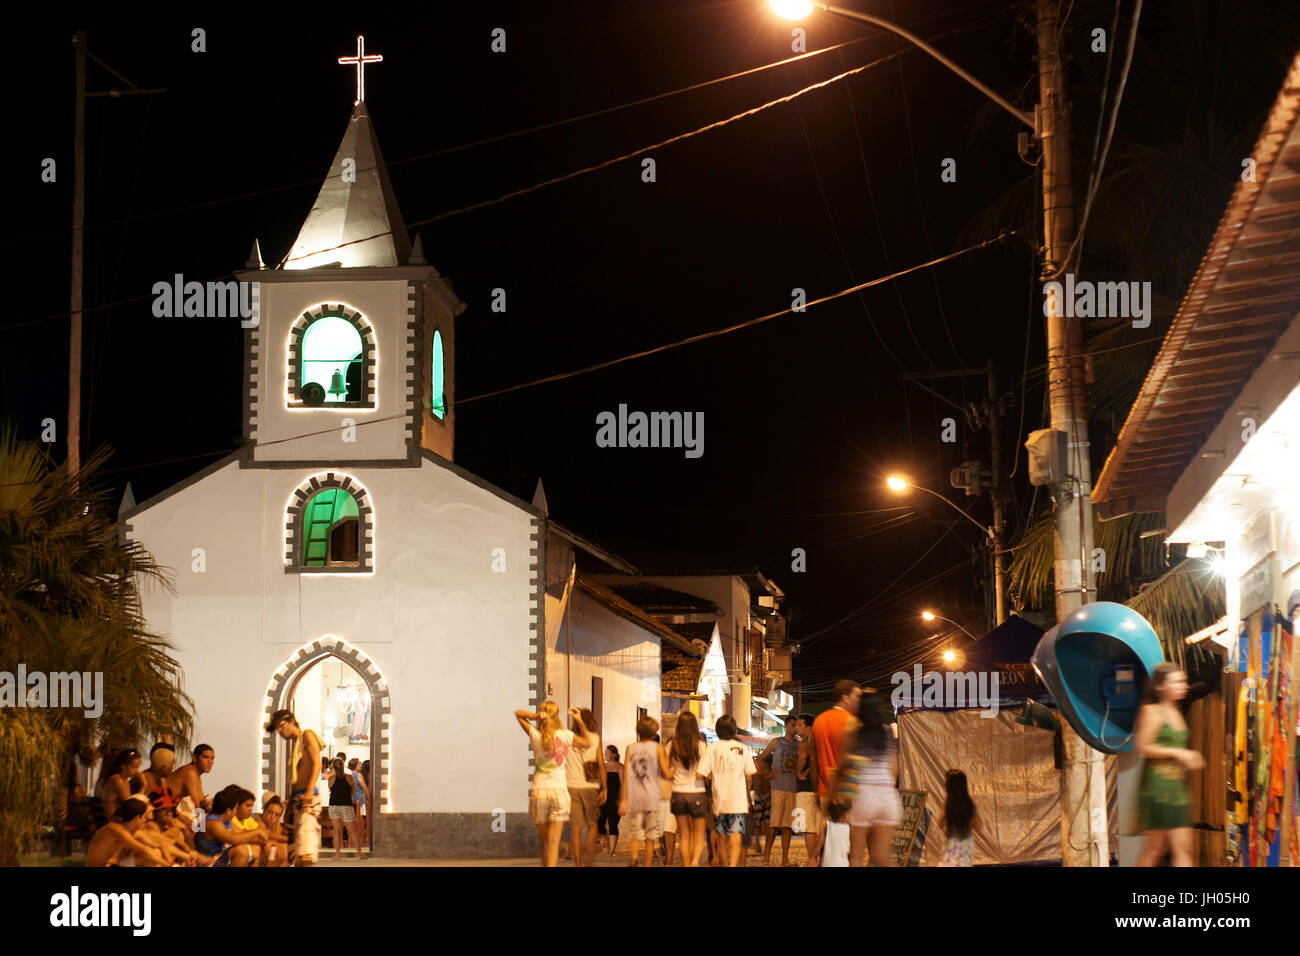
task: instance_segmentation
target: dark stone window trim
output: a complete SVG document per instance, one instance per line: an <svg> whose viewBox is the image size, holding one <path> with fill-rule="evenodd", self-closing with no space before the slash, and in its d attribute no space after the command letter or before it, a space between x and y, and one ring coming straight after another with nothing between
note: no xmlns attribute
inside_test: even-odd
<svg viewBox="0 0 1300 956"><path fill-rule="evenodd" d="M377 386L375 379L376 344L373 328L360 312L341 304L327 304L301 314L291 329L287 358L287 407L329 410L358 409L372 409L376 407L375 397ZM358 402L327 403L319 405L311 405L303 401L300 391L300 365L303 337L312 323L324 317L343 318L356 328L363 341L361 382L363 398Z"/></svg>
<svg viewBox="0 0 1300 956"><path fill-rule="evenodd" d="M314 476L303 483L294 491L293 500L286 513L285 534L285 574L308 574L373 573L373 534L372 507L367 491L356 479L346 475L336 476L333 471L322 476ZM324 567L306 566L302 564L301 550L303 538L304 505L319 492L331 488L338 488L350 493L358 506L358 545L359 561L355 564Z"/></svg>

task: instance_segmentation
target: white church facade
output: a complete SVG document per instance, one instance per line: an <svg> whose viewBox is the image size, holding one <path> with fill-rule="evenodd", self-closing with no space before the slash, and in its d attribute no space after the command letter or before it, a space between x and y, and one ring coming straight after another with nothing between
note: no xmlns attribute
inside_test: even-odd
<svg viewBox="0 0 1300 956"><path fill-rule="evenodd" d="M287 258L275 269L262 266L257 255L240 279L258 284L257 316L246 333L244 448L122 515L124 532L175 573L175 590L142 595L150 628L172 640L195 711L196 740L216 748L210 793L229 783L285 794L288 756L282 741L263 729L272 711L287 706L325 739L327 752L371 761L373 850L387 856L525 856L537 839L527 813L532 754L510 713L545 698L546 520L544 510L495 488L454 463L454 321L464 307L447 282L410 247L364 101L357 104L322 191Z"/></svg>

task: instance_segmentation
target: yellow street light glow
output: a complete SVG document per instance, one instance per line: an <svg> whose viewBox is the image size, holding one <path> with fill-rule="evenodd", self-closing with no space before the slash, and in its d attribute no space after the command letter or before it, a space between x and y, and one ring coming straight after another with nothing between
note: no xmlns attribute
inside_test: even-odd
<svg viewBox="0 0 1300 956"><path fill-rule="evenodd" d="M944 652L942 656L943 660L947 663L953 663L956 659L956 654L951 650L949 650Z"/></svg>
<svg viewBox="0 0 1300 956"><path fill-rule="evenodd" d="M890 489L894 491L899 492L906 490L908 486L907 482L896 476L891 476L887 478L887 484Z"/></svg>
<svg viewBox="0 0 1300 956"><path fill-rule="evenodd" d="M809 0L771 0L771 8L778 15L785 18L795 20L802 19L810 15L813 10L813 3Z"/></svg>
<svg viewBox="0 0 1300 956"><path fill-rule="evenodd" d="M927 621L931 621L935 620L935 615L931 612L925 610L922 614L923 619Z"/></svg>

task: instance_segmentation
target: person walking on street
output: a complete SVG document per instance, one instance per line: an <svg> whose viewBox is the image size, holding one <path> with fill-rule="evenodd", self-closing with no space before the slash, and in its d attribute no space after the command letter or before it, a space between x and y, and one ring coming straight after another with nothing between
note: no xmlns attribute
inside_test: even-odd
<svg viewBox="0 0 1300 956"><path fill-rule="evenodd" d="M939 867L971 867L973 863L973 830L976 813L976 808L969 794L968 782L965 773L956 769L950 769L946 772L945 785L945 801L938 825L945 835L944 849Z"/></svg>
<svg viewBox="0 0 1300 956"><path fill-rule="evenodd" d="M603 791L604 795L598 820L598 834L604 838L606 854L611 859L615 856L619 834L619 815L618 810L621 797L623 781L623 767L617 747L608 744L605 749L604 774L605 784Z"/></svg>
<svg viewBox="0 0 1300 956"><path fill-rule="evenodd" d="M799 737L798 768L795 797L795 813L792 829L794 833L803 832L808 861L807 865L811 867L818 866L820 859L822 820L818 791L819 774L812 731L814 720L812 714L803 714L798 718L797 733Z"/></svg>
<svg viewBox="0 0 1300 956"><path fill-rule="evenodd" d="M536 713L520 710L515 711L516 720L529 737L535 757L535 770L530 793L530 814L538 830L542 866L553 867L557 865L560 839L564 824L570 817L570 800L565 769L569 749L574 746L588 747L591 741L584 728L580 734L564 729L560 721L558 704L549 700L543 702ZM576 720L581 716L577 707L569 709L569 715Z"/></svg>
<svg viewBox="0 0 1300 956"><path fill-rule="evenodd" d="M897 772L897 745L888 725L893 716L887 700L875 691L862 692L858 705L860 719L851 741L844 749L832 788L832 802L851 802L848 818L850 829L850 867L862 866L864 849L869 848L871 866L892 866L892 845L894 832L902 819L902 803L896 788Z"/></svg>
<svg viewBox="0 0 1300 956"><path fill-rule="evenodd" d="M763 865L769 865L771 853L777 834L780 834L782 849L781 865L790 866L789 853L795 809L800 744L797 735L800 719L795 715L790 715L786 721L783 736L771 740L760 755L759 760L771 760L770 790L771 808Z"/></svg>
<svg viewBox="0 0 1300 956"><path fill-rule="evenodd" d="M592 743L586 747L575 746L569 749L565 764L566 782L571 804L570 816L571 848L574 865L582 867L584 854L588 866L594 865L597 830L604 776L601 758L601 749L595 717L590 709L580 709L580 716L572 719L571 729L576 733L583 730Z"/></svg>
<svg viewBox="0 0 1300 956"><path fill-rule="evenodd" d="M1139 818L1145 841L1136 865L1145 867L1156 866L1167 851L1174 867L1193 866L1190 809L1187 774L1202 768L1205 762L1199 751L1188 749L1189 731L1177 703L1187 695L1186 673L1171 662L1162 662L1151 675L1150 701L1140 708L1136 733L1138 751L1145 759L1139 790Z"/></svg>
<svg viewBox="0 0 1300 956"><path fill-rule="evenodd" d="M713 803L716 820L716 831L724 838L719 848L722 865L732 867L740 865L742 841L746 828L746 816L750 809L749 784L756 770L752 754L745 744L735 739L737 728L735 720L729 715L725 715L717 721L715 730L720 740L706 748L697 769L698 776L711 778Z"/></svg>
<svg viewBox="0 0 1300 956"><path fill-rule="evenodd" d="M644 843L644 866L650 866L655 842L662 833L662 824L659 818L660 798L659 779L671 772L664 749L654 738L658 730L658 722L647 715L640 718L636 726L638 741L628 747L626 752L625 781L619 811L626 829L625 835L629 842L630 854L629 866L639 866L638 856Z"/></svg>
<svg viewBox="0 0 1300 956"><path fill-rule="evenodd" d="M705 850L707 806L703 781L696 773L705 748L695 715L687 710L678 716L673 739L667 752L673 777L671 809L677 820L678 839L684 867L697 867Z"/></svg>

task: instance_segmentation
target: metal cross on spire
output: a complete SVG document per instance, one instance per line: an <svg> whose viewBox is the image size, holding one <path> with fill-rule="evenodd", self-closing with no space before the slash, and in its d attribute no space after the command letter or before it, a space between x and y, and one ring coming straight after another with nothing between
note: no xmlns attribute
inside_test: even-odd
<svg viewBox="0 0 1300 956"><path fill-rule="evenodd" d="M351 65L355 64L357 72L357 98L354 105L364 102L364 64L382 62L383 56L374 54L367 56L364 51L364 37L358 34L357 41L357 52L355 56L345 57L338 57L339 65Z"/></svg>

